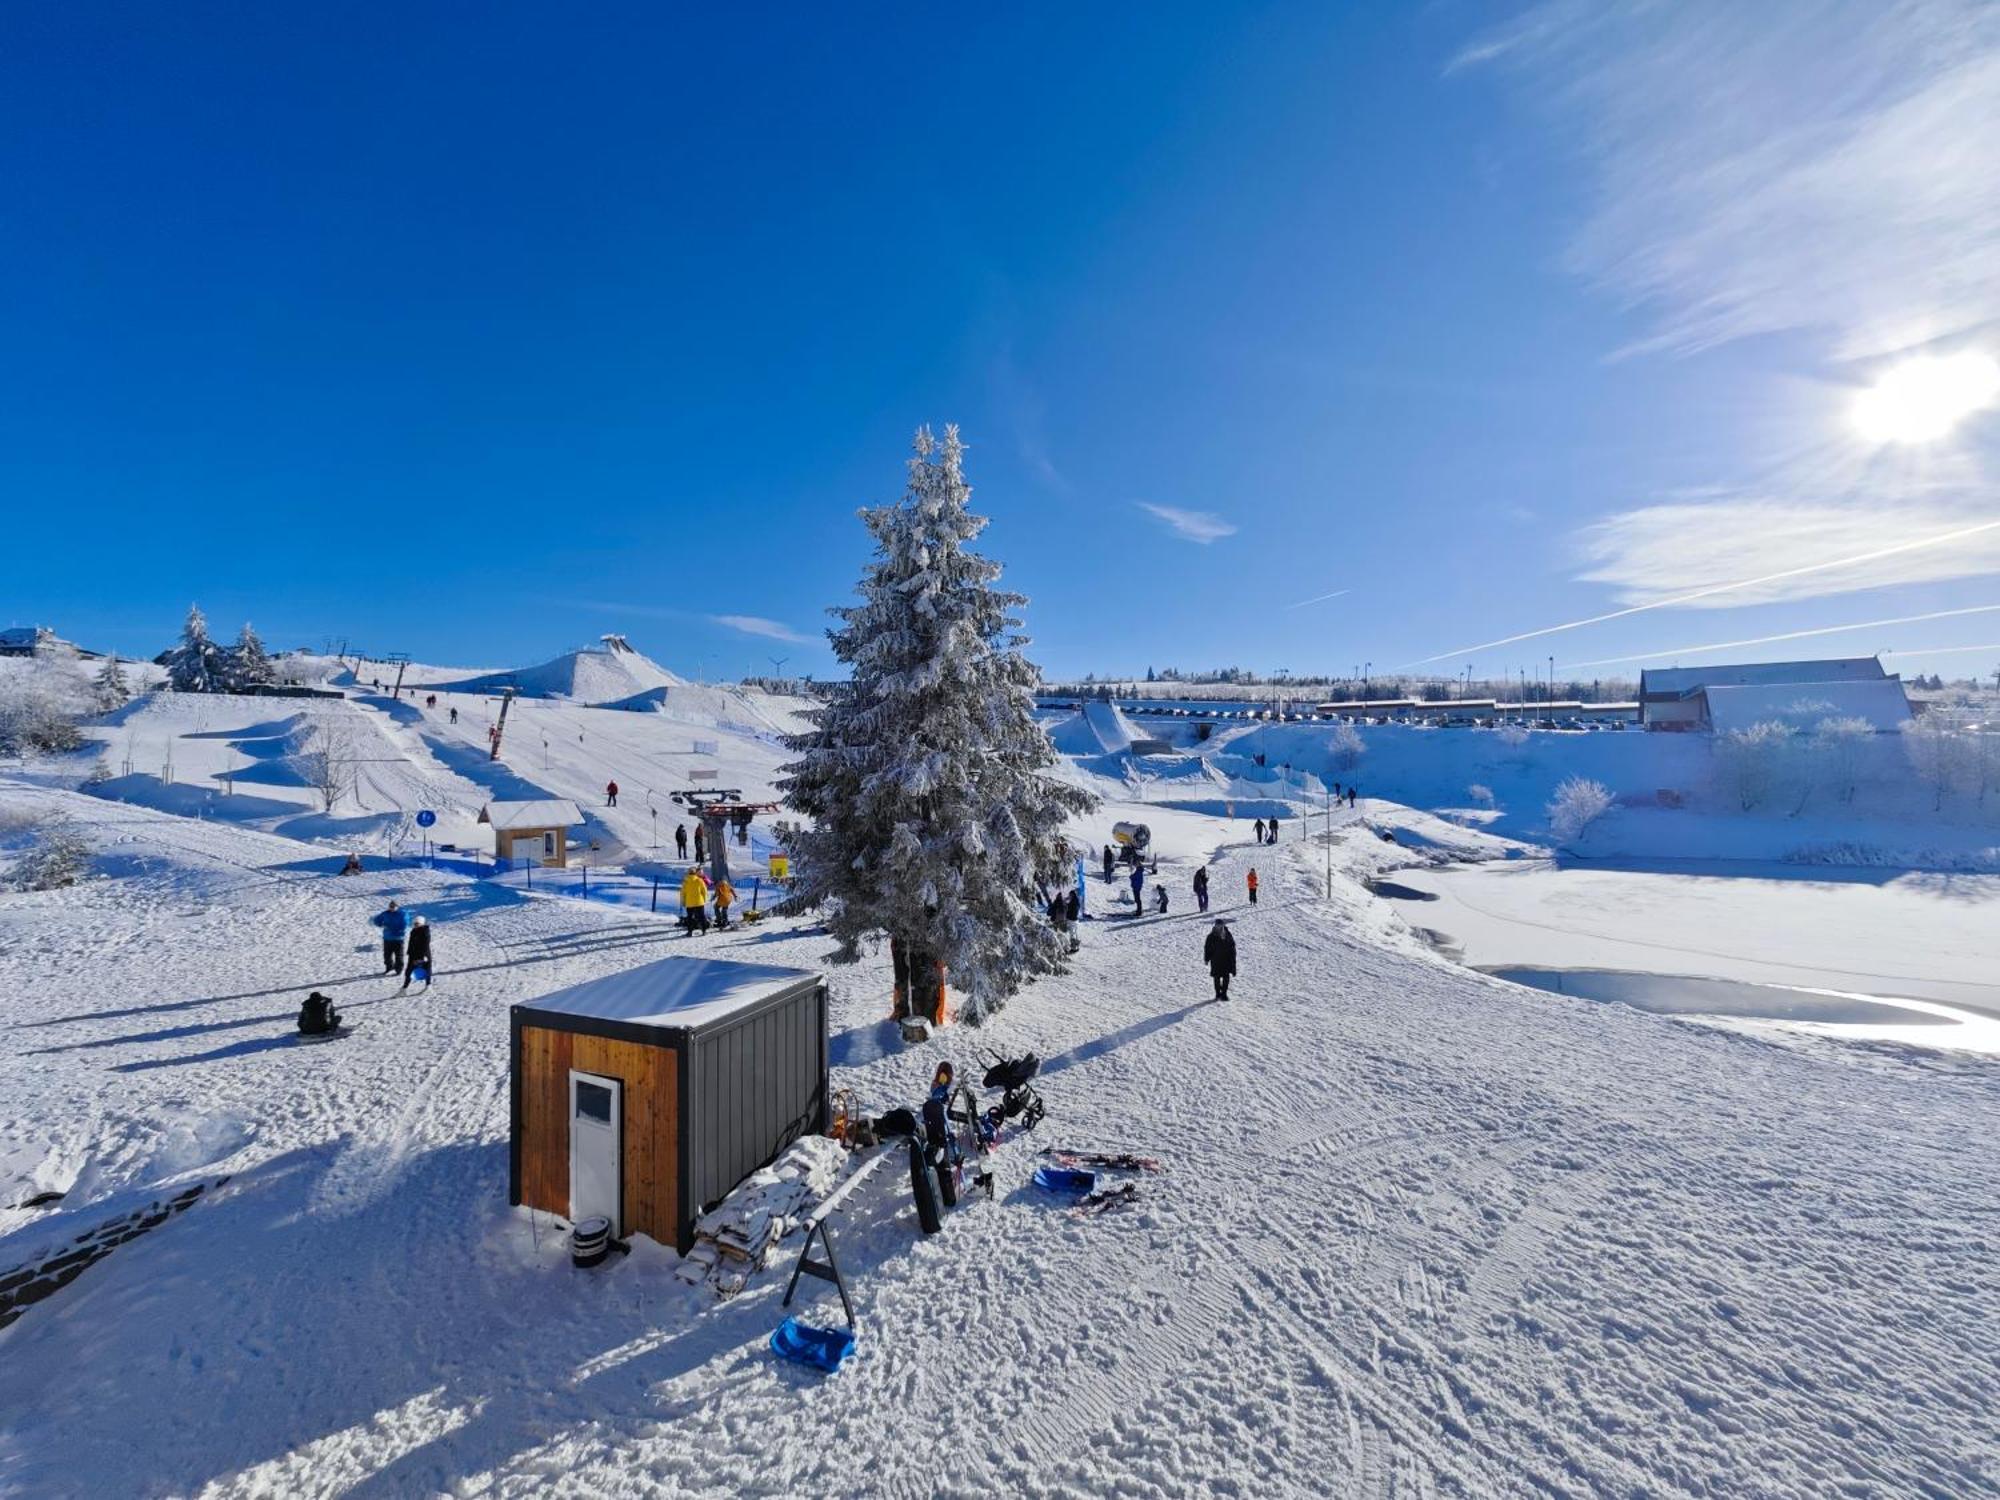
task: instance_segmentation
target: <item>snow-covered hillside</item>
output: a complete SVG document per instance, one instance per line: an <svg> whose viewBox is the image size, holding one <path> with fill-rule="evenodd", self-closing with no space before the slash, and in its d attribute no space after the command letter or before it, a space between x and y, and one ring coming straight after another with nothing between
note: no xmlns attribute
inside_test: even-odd
<svg viewBox="0 0 2000 1500"><path fill-rule="evenodd" d="M1365 804L1335 822L1333 899L1315 841L1246 846L1241 822L1170 809L1154 815L1172 913L1089 922L1074 975L1034 986L977 1037L952 1030L907 1051L892 1040L882 957L834 976L836 1080L877 1109L916 1098L938 1057L1038 1050L1050 1121L1003 1152L998 1200L966 1204L925 1241L897 1184L868 1191L839 1231L863 1329L859 1356L826 1381L772 1360L780 1270L727 1304L679 1284L656 1246L590 1274L573 1271L552 1222L505 1206L506 1005L688 944L668 920L414 868L332 880L309 844L11 782L9 807L66 809L99 839L101 877L67 891L2 898L7 1202L67 1187L60 1205L0 1220L0 1246L17 1259L187 1183L216 1184L187 1212L117 1252L0 1334L0 1487L21 1494L605 1493L1327 1493L1976 1494L2000 1482L1991 1424L2000 1297L1983 1231L1992 1180L1975 1142L2000 1129L2000 1073L1955 1055L1766 1041L1500 984L1439 960L1359 880L1410 853L1375 836L1385 818L1449 838L1450 825ZM1126 1213L1079 1221L1026 1185L1043 1143L1138 1148L1164 1160ZM368 915L392 893L435 922L441 978L428 995L377 976ZM1204 860L1242 948L1236 1000L1211 1004L1185 879ZM814 966L825 944L809 928L765 925L699 951ZM359 1024L350 1039L303 1048L290 1035L296 999L313 985L333 992ZM1114 888L1090 881L1093 910L1110 913ZM1265 877L1257 908L1242 896L1251 865Z"/></svg>

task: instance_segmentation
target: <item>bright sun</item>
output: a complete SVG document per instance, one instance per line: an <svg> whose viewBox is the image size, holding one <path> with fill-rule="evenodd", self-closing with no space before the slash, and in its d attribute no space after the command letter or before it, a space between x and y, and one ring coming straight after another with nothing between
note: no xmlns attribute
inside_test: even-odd
<svg viewBox="0 0 2000 1500"><path fill-rule="evenodd" d="M1952 355L1914 357L1890 369L1872 386L1855 397L1850 413L1855 426L1864 439L1877 443L1926 443L1943 437L1966 416L2000 399L2000 365L1990 356L1972 350Z"/></svg>

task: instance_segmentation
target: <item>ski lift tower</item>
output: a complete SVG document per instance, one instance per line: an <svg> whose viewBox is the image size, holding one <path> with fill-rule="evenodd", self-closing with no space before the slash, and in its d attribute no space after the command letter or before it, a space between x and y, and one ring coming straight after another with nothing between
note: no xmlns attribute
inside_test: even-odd
<svg viewBox="0 0 2000 1500"><path fill-rule="evenodd" d="M392 698L399 699L405 673L410 661L409 652L390 652L384 654L383 660L385 664L394 663L397 669L395 682L392 691Z"/></svg>
<svg viewBox="0 0 2000 1500"><path fill-rule="evenodd" d="M510 686L502 689L501 706L499 716L489 733L490 743L489 761L497 761L500 755L506 717L518 690L514 687Z"/></svg>
<svg viewBox="0 0 2000 1500"><path fill-rule="evenodd" d="M747 829L749 819L759 813L774 813L780 809L776 802L752 803L743 801L740 789L704 788L670 793L670 800L691 810L703 825L711 884L718 883L729 878L727 851L727 832L731 823L739 823Z"/></svg>

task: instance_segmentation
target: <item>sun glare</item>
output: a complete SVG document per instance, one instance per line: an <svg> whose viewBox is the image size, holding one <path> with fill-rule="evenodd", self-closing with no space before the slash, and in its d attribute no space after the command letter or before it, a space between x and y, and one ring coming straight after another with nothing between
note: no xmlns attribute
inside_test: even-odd
<svg viewBox="0 0 2000 1500"><path fill-rule="evenodd" d="M1875 443L1926 443L1945 436L1966 417L2000 399L2000 365L1990 356L1972 350L1948 356L1926 356L1909 359L1885 372L1876 384L1855 397L1850 414L1862 438Z"/></svg>

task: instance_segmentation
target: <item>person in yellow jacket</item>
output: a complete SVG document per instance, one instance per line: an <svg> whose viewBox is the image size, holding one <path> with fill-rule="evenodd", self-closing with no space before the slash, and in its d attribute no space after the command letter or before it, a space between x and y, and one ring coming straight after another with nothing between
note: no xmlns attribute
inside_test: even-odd
<svg viewBox="0 0 2000 1500"><path fill-rule="evenodd" d="M684 909L684 925L690 933L706 931L708 926L707 905L709 897L708 883L696 867L691 866L682 882L681 893Z"/></svg>
<svg viewBox="0 0 2000 1500"><path fill-rule="evenodd" d="M716 924L719 929L727 929L729 925L729 910L735 899L733 887L725 877L717 883L714 892L714 899L716 910Z"/></svg>

